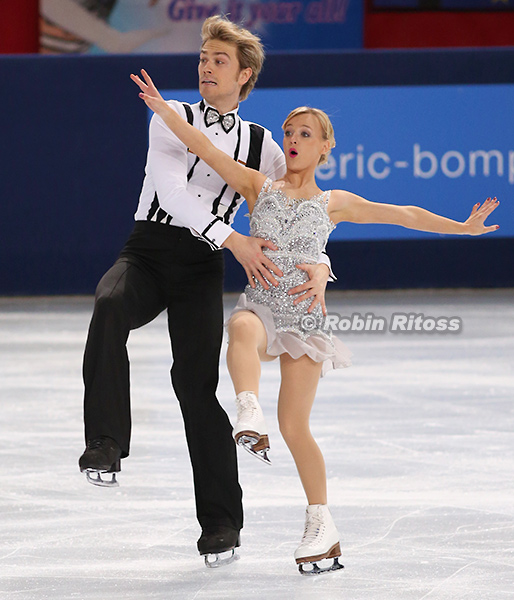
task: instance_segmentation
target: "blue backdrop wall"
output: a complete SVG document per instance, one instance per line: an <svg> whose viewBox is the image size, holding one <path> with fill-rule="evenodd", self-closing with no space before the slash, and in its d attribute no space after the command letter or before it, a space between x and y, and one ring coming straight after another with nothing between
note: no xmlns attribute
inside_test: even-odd
<svg viewBox="0 0 514 600"><path fill-rule="evenodd" d="M74 57L21 56L0 58L0 74L4 87L0 101L2 126L0 161L2 172L2 192L0 228L0 294L61 294L92 293L99 278L115 259L133 224L133 217L144 172L147 144L147 114L128 75L144 66L163 90L196 88L196 56L138 56ZM347 289L410 287L502 287L514 285L514 237L498 233L482 238L375 239L330 242L328 250L339 278L336 287ZM303 53L269 55L258 88L268 88L408 86L514 84L514 49ZM238 290L244 285L245 275L227 251L226 290ZM512 198L500 198L509 210L498 209L494 223L512 215ZM447 168L454 172L460 165L448 162ZM483 198L471 198L470 204ZM491 111L496 107L492 96Z"/></svg>

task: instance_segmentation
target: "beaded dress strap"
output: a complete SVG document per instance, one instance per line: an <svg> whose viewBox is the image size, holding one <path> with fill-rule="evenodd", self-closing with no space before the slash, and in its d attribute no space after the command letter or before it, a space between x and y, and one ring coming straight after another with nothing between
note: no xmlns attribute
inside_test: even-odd
<svg viewBox="0 0 514 600"><path fill-rule="evenodd" d="M263 184L260 193L266 193L270 191L272 187L273 183L273 181L268 177Z"/></svg>

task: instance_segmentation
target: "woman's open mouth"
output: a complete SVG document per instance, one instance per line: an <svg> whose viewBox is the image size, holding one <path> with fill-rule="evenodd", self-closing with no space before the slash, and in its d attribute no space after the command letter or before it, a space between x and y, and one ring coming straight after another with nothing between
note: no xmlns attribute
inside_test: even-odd
<svg viewBox="0 0 514 600"><path fill-rule="evenodd" d="M289 151L289 156L292 157L296 157L298 154L298 152L293 148L292 147Z"/></svg>

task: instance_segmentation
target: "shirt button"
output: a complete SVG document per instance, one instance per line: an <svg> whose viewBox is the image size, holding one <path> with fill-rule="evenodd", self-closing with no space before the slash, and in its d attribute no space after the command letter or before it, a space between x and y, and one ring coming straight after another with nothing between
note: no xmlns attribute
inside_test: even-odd
<svg viewBox="0 0 514 600"><path fill-rule="evenodd" d="M198 194L199 199L201 196L201 194Z"/></svg>
<svg viewBox="0 0 514 600"><path fill-rule="evenodd" d="M216 132L215 134L217 137L218 133L218 132Z"/></svg>

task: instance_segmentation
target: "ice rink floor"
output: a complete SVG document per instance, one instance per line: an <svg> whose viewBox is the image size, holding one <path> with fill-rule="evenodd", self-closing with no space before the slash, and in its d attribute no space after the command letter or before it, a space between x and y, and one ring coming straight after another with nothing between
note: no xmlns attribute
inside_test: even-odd
<svg viewBox="0 0 514 600"><path fill-rule="evenodd" d="M220 569L206 569L195 548L200 531L194 515L191 474L179 410L169 380L170 354L164 315L131 335L129 346L132 369L133 434L131 456L123 462L119 489L104 489L87 484L76 463L83 450L81 361L93 298L0 298L0 459L2 483L0 493L0 599L25 600L55 599L304 600L504 600L514 597L514 290L363 292L329 294L329 311L343 315L372 313L389 321L394 312L461 317L464 329L458 334L398 333L348 333L340 335L354 353L354 367L330 373L320 383L311 426L327 462L330 507L341 535L344 570L317 577L301 577L292 556L302 534L305 502L294 464L279 434L275 414L279 377L278 362L263 365L261 400L270 429L272 467L239 450L246 520L238 562ZM233 419L233 394L223 355L219 399ZM227 312L237 299L229 294L225 299Z"/></svg>

